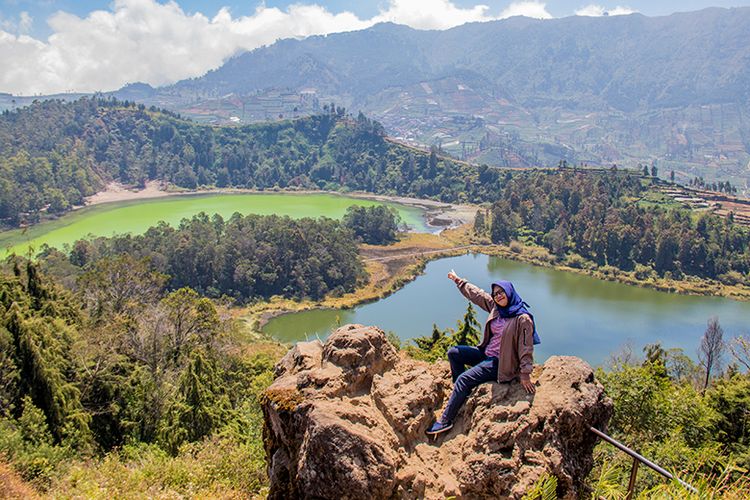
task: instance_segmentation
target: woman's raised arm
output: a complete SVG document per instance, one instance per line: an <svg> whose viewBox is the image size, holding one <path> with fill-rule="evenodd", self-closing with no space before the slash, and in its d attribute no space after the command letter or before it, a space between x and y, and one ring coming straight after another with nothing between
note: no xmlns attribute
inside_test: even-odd
<svg viewBox="0 0 750 500"><path fill-rule="evenodd" d="M489 313L492 308L494 303L491 296L486 292L480 288L459 277L452 269L448 274L448 278L455 282L460 292L470 301L482 309Z"/></svg>

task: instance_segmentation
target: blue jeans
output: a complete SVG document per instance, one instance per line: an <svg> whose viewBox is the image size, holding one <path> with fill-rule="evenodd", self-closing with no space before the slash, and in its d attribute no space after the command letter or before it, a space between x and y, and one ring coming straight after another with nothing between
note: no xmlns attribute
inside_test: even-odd
<svg viewBox="0 0 750 500"><path fill-rule="evenodd" d="M497 381L499 359L495 357L486 357L477 347L473 347L460 345L452 347L447 353L450 364L454 387L445 410L439 421L443 423L451 423L474 387L486 382ZM467 364L472 367L466 371Z"/></svg>

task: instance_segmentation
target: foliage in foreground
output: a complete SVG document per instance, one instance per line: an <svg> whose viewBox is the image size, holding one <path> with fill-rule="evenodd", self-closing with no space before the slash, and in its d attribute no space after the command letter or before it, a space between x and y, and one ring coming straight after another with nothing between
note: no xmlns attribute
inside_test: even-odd
<svg viewBox="0 0 750 500"><path fill-rule="evenodd" d="M0 277L0 429L0 454L24 479L58 497L105 497L118 490L124 497L152 496L152 491L188 495L198 492L244 497L257 493L266 481L259 396L272 380L271 369L276 358L263 353L248 356L237 342L233 323L221 315L212 302L187 287L165 293L162 288L165 277L149 270L143 263L124 256L126 262L110 263L116 269L126 263L132 283L126 288L112 282L109 272L87 276L87 286L79 297L72 295L40 276L35 264L16 262L13 275Z"/></svg>
<svg viewBox="0 0 750 500"><path fill-rule="evenodd" d="M523 500L557 500L557 493L556 491L558 482L556 477L548 474L545 474L538 479L530 490L526 492L522 499Z"/></svg>
<svg viewBox="0 0 750 500"><path fill-rule="evenodd" d="M0 405L0 453L25 479L54 497L124 498L189 496L242 498L263 493L267 482L261 432L262 418L258 402L261 391L271 383L273 356L243 354L249 346L237 344L232 329L212 303L188 288L164 292L165 277L130 257L120 257L124 262L110 262L117 270L123 264L135 286L125 289L103 285L113 274L94 273L83 278L87 284L76 297L44 279L33 264L17 262L13 273L0 281L2 330L0 357ZM616 410L608 432L698 488L700 497L744 498L750 491L747 479L750 377L731 370L713 376L711 386L703 393L704 372L679 350L666 351L655 345L646 348L646 361L636 362L632 356L616 359L608 371L600 370L598 376L615 402ZM589 478L593 493L606 498L623 498L632 460L603 443L596 450L597 467ZM446 348L459 343L474 345L479 342L479 325L471 305L455 330L439 331L406 348L416 357L429 360L445 359ZM640 498L685 496L684 489L641 467L637 487ZM551 480L538 483L536 494L544 496L550 489ZM38 378L33 387L22 382L29 373Z"/></svg>
<svg viewBox="0 0 750 500"><path fill-rule="evenodd" d="M677 481L671 482L644 466L639 468L636 490L641 498L747 498L750 494L750 483L746 477L750 465L750 447L747 438L750 428L750 375L729 370L722 376L715 376L711 387L704 391L703 371L678 349L666 351L656 344L646 347L646 360L639 364L631 358L615 360L610 370L598 369L597 376L615 403L615 413L606 432L699 490L693 497ZM589 478L596 498L624 498L633 459L602 442L595 451L596 467Z"/></svg>
<svg viewBox="0 0 750 500"><path fill-rule="evenodd" d="M469 303L465 314L461 320L457 321L457 329L440 330L437 325L433 325L433 330L430 336L417 337L413 339L415 345L406 345L406 352L415 359L433 362L447 359L447 351L454 345L478 345L481 337L480 325L476 318L476 313L471 303Z"/></svg>

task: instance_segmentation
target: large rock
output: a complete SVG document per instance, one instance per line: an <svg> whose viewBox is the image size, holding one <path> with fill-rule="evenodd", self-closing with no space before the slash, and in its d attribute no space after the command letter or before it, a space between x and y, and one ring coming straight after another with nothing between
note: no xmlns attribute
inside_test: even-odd
<svg viewBox="0 0 750 500"><path fill-rule="evenodd" d="M336 330L323 345L318 341L297 344L276 366L276 379L263 396L264 436L271 483L269 498L379 499L400 498L518 498L547 471L558 478L558 497L574 499L585 495L584 480L593 465L592 451L597 439L587 427L605 428L612 413L612 405L586 362L574 357L553 356L531 376L538 388L534 395L527 394L519 384L484 384L475 389L460 412L452 430L432 441L423 434L443 408L452 388L448 363L422 363L399 355L379 328L347 325Z"/></svg>

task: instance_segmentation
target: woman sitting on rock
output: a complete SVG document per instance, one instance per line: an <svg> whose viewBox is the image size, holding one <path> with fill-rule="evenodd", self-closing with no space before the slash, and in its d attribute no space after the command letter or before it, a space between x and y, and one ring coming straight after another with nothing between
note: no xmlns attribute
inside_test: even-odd
<svg viewBox="0 0 750 500"><path fill-rule="evenodd" d="M478 287L458 277L452 269L448 274L448 278L454 281L462 294L470 301L489 313L484 329L483 342L477 347L460 345L452 347L447 353L450 365L454 388L441 418L427 431L427 435L436 435L451 429L456 415L473 388L483 383L494 381L504 384L520 377L520 383L528 393L535 393L535 387L529 378L533 365L533 345L539 343L533 318L527 309L528 305L521 299L509 281L492 282L491 295Z"/></svg>

